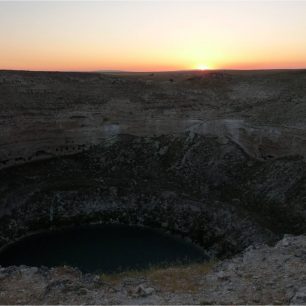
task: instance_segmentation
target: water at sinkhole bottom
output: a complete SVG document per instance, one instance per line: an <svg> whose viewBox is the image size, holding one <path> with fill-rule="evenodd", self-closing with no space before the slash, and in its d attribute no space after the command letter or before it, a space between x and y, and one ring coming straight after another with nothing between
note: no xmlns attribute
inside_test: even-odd
<svg viewBox="0 0 306 306"><path fill-rule="evenodd" d="M45 232L26 237L7 247L0 253L0 265L5 266L15 265L44 266L50 267L66 265L77 267L83 272L102 273L112 273L126 270L147 268L154 265L165 265L181 263L189 263L207 260L203 250L193 244L155 230L136 226L114 225L88 225L86 226L69 228Z"/></svg>

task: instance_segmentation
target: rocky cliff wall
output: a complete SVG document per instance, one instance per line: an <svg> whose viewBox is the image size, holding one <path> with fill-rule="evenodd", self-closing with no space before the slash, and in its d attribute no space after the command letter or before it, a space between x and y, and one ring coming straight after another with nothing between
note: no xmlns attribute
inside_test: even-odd
<svg viewBox="0 0 306 306"><path fill-rule="evenodd" d="M1 170L0 231L2 245L25 234L38 230L84 223L119 223L143 225L162 229L189 239L205 248L211 256L223 257L237 253L249 245L274 241L286 233L305 233L305 201L306 163L302 157L283 157L264 160L259 160L250 156L233 141L221 142L218 136L205 136L189 132L182 135L143 137L123 135L106 140L101 144L78 154L34 162Z"/></svg>

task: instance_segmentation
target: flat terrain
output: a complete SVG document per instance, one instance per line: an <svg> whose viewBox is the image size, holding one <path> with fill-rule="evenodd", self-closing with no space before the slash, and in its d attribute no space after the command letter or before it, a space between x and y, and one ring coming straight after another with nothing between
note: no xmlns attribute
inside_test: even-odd
<svg viewBox="0 0 306 306"><path fill-rule="evenodd" d="M261 129L265 126L264 137L273 138L279 134L287 134L283 137L286 147L293 135L297 135L297 144L290 147L302 147L304 151L306 104L306 70L272 70L267 71L195 71L152 73L74 73L11 71L0 71L0 168L36 159L46 158L57 155L69 154L81 151L93 144L97 144L107 137L120 134L144 135L148 136L182 132L192 129L202 133L217 133L232 137L236 142L247 134L252 138L246 141L256 142L254 138L262 137L253 128ZM249 148L247 143L245 148L251 152L258 148ZM278 152L285 149L277 147L274 151ZM214 122L207 127L207 122ZM253 153L258 156L258 152Z"/></svg>

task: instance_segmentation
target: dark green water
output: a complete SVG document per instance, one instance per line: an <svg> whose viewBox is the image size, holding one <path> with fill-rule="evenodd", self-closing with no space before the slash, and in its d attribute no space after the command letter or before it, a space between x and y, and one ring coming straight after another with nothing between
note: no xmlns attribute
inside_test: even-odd
<svg viewBox="0 0 306 306"><path fill-rule="evenodd" d="M157 265L203 261L207 259L202 250L192 244L165 234L147 228L126 226L122 225L93 225L83 227L66 229L55 231L51 231L30 236L23 239L9 246L0 255L0 265L4 266L15 265L44 266L52 267L60 265L67 265L77 267L84 272L105 272L109 273L131 269L137 269L146 268L152 265Z"/></svg>

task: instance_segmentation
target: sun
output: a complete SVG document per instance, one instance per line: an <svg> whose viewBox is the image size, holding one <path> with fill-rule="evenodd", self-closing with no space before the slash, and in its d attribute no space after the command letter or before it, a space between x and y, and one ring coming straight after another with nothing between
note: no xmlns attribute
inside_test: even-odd
<svg viewBox="0 0 306 306"><path fill-rule="evenodd" d="M206 65L202 64L198 64L196 67L197 70L209 70L209 67Z"/></svg>

